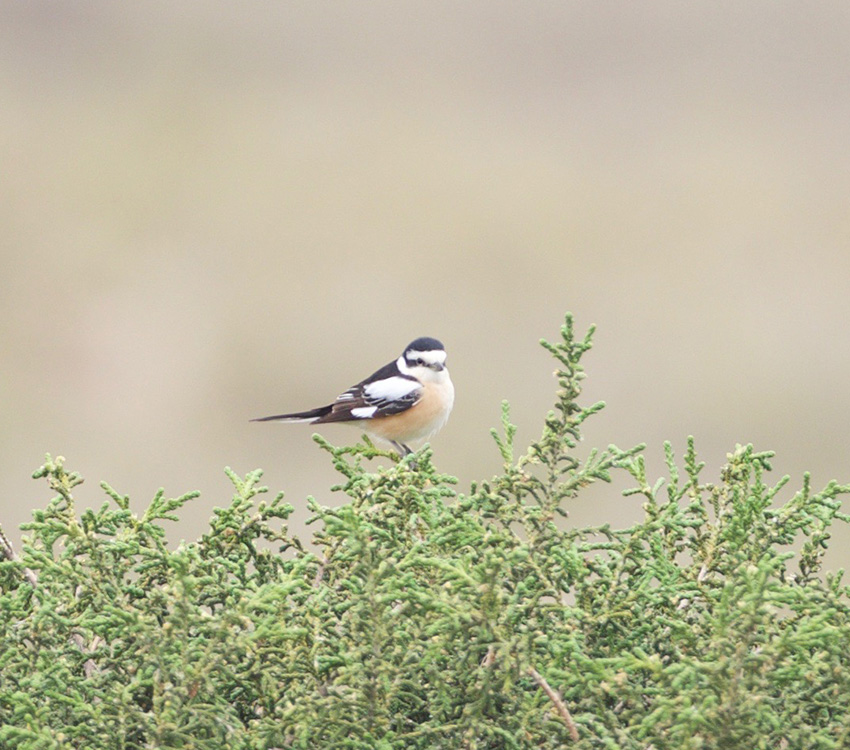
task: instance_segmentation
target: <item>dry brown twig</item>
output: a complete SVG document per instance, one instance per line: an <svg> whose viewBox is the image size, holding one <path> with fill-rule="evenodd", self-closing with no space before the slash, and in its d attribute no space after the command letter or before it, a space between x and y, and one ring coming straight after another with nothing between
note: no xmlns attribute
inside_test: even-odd
<svg viewBox="0 0 850 750"><path fill-rule="evenodd" d="M566 705L559 694L552 688L543 676L531 666L528 671L539 687L540 686L554 705L559 715L567 727L571 738L575 742L579 742L579 737L578 730Z"/></svg>
<svg viewBox="0 0 850 750"><path fill-rule="evenodd" d="M19 559L11 543L0 528L0 551L7 560L18 563ZM23 575L32 587L36 588L38 582L38 578L34 571L27 567L23 567Z"/></svg>

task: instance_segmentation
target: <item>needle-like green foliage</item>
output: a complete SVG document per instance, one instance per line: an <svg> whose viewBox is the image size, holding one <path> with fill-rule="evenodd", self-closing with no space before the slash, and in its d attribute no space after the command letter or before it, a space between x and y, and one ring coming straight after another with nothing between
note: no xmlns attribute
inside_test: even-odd
<svg viewBox="0 0 850 750"><path fill-rule="evenodd" d="M127 498L103 483L108 500L99 510L76 511L73 493L82 480L51 457L37 473L57 496L25 526L28 535L19 554L0 538L0 749L42 750L349 748L361 750L543 748L666 750L850 747L850 599L840 576L820 569L833 522L846 520L837 497L850 489L833 482L817 493L806 478L796 495L764 482L772 455L738 445L715 485L703 481L692 438L680 463L667 444L667 481L650 482L641 448L577 452L583 423L603 406L580 406L583 355L591 347L590 335L577 339L569 316L557 343L542 342L556 360L559 390L540 437L520 454L506 404L495 440L504 464L500 474L458 494L455 479L438 472L428 447L399 461L368 442L340 449L317 437L340 474L344 503L332 508L307 501L314 536L308 545L289 534L285 521L294 511L280 495L267 502L259 470L242 477L227 469L236 492L198 541L173 548L166 543L165 526L196 493L169 499L161 491L139 516ZM625 471L635 483L624 502L641 502L645 518L630 528L574 528L565 514L588 485Z"/></svg>

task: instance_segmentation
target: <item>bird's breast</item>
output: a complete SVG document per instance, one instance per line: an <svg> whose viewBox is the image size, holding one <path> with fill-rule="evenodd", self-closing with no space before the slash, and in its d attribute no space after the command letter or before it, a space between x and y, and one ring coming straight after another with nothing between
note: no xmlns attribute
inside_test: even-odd
<svg viewBox="0 0 850 750"><path fill-rule="evenodd" d="M369 421L367 430L375 435L384 439L404 443L409 441L424 440L439 431L446 423L454 403L454 388L450 379L447 377L441 381L423 383L422 397L414 406L398 414L373 419Z"/></svg>

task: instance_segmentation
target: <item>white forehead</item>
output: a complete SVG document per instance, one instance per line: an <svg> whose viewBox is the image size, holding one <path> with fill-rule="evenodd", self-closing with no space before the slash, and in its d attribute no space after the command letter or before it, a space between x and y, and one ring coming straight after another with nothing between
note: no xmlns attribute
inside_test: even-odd
<svg viewBox="0 0 850 750"><path fill-rule="evenodd" d="M442 350L435 350L421 351L410 349L404 355L411 358L420 358L427 364L445 364L446 360L446 352Z"/></svg>

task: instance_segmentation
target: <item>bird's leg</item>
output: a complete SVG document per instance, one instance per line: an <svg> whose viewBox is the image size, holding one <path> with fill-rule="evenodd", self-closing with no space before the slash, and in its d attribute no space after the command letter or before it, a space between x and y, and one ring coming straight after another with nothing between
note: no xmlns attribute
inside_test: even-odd
<svg viewBox="0 0 850 750"><path fill-rule="evenodd" d="M405 445L399 443L395 441L390 441L391 444L396 451L400 458L403 458L411 453L412 453L411 449Z"/></svg>
<svg viewBox="0 0 850 750"><path fill-rule="evenodd" d="M398 454L400 459L403 459L407 456L412 454L414 452L407 445L399 443L395 441L390 441L392 445ZM417 467L415 462L411 462L410 467L415 470Z"/></svg>

